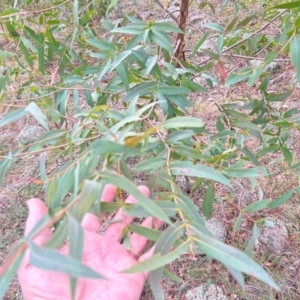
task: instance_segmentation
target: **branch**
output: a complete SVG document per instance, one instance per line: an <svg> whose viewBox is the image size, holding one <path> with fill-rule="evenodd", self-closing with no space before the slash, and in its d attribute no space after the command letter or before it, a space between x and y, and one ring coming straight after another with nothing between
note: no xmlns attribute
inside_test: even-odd
<svg viewBox="0 0 300 300"><path fill-rule="evenodd" d="M266 24L262 27L256 31L248 37L241 40L237 42L228 48L225 49L220 53L223 54L229 51L239 45L252 38L259 33L265 29L273 22L278 18L290 10L286 9L278 14ZM202 65L211 60L211 58L208 58L200 63L199 65Z"/></svg>
<svg viewBox="0 0 300 300"><path fill-rule="evenodd" d="M168 8L166 10L168 13L177 24L178 20L178 19L174 13L175 12L171 12ZM158 5L163 9L164 9L164 5L162 4L160 0L155 0Z"/></svg>

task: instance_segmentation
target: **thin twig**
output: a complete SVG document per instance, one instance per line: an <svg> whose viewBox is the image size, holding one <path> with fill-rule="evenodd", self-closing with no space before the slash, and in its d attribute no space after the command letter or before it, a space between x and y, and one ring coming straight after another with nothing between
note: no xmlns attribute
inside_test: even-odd
<svg viewBox="0 0 300 300"><path fill-rule="evenodd" d="M273 22L277 19L284 14L290 10L287 9L285 10L284 10L278 14L266 24L259 29L253 33L248 37L241 40L237 42L231 46L225 49L220 53L223 54L229 51L239 45L252 38L265 29ZM212 59L210 58L208 58L200 63L199 65L202 65L206 63Z"/></svg>
<svg viewBox="0 0 300 300"><path fill-rule="evenodd" d="M166 11L177 24L178 20L178 19L174 13L175 12L171 12L167 7ZM164 5L162 4L160 0L155 0L158 5L163 9L164 9Z"/></svg>

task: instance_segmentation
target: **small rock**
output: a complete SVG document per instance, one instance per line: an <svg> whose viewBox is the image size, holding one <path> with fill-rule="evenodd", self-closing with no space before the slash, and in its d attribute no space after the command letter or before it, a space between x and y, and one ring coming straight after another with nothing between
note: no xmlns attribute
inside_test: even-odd
<svg viewBox="0 0 300 300"><path fill-rule="evenodd" d="M272 73L273 73L279 70L280 68L281 70L281 64L278 62L272 62L266 66L266 71ZM263 64L263 61L261 60L250 60L249 62L252 67L258 67Z"/></svg>
<svg viewBox="0 0 300 300"><path fill-rule="evenodd" d="M201 285L188 291L185 296L185 300L227 300L227 298L220 287L214 284L210 284L207 288L205 285Z"/></svg>
<svg viewBox="0 0 300 300"><path fill-rule="evenodd" d="M18 142L21 144L25 145L31 143L35 141L44 133L45 133L45 129L39 126L35 125L28 125L30 126L26 126L22 129L17 137Z"/></svg>
<svg viewBox="0 0 300 300"><path fill-rule="evenodd" d="M262 226L259 238L256 240L255 244L255 248L263 251L267 251L273 254L278 255L282 254L285 248L288 237L288 232L283 222L277 219L268 218L268 219L264 220L266 221L265 225Z"/></svg>
<svg viewBox="0 0 300 300"><path fill-rule="evenodd" d="M219 241L224 242L226 238L227 232L225 228L224 223L220 220L212 218L205 222L207 228L216 236Z"/></svg>

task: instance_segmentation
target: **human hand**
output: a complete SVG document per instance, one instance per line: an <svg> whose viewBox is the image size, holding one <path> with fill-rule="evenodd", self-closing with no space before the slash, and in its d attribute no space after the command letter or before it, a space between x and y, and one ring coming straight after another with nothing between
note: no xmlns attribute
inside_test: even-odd
<svg viewBox="0 0 300 300"><path fill-rule="evenodd" d="M79 278L77 282L76 293L76 299L81 300L91 300L98 299L113 300L117 299L128 300L140 299L141 294L147 277L147 273L127 274L120 273L120 272L131 267L137 263L151 257L152 253L151 250L139 257L148 242L146 238L136 234L131 234L130 238L131 246L131 251L126 250L120 242L124 226L132 222L134 217L124 215L120 209L114 217L112 224L109 225L104 235L99 235L98 232L101 226L101 222L99 218L91 214L86 214L82 222L82 226L84 230L84 242L82 262L105 277L106 279L100 279ZM71 293L69 276L63 273L44 270L31 265L29 259L29 250L27 250L20 267L18 271L18 277L25 300L67 300L71 299ZM44 203L38 199L31 199L27 202L29 209L29 215L26 223L25 234L26 236L36 224L48 211ZM108 183L105 187L102 197L102 201L111 202L115 199L116 193L116 188ZM45 228L33 241L40 246L44 246L51 236L51 232L50 228ZM162 221L151 218L146 218L141 226L158 228L162 225ZM150 193L146 186L139 186L139 190L148 197ZM57 250L64 255L68 255L68 244ZM136 201L131 195L126 199L126 203L136 203Z"/></svg>

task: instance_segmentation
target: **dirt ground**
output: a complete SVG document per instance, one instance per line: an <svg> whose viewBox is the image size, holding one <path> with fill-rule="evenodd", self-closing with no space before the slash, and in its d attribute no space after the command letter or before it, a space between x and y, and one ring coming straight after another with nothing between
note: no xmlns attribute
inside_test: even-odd
<svg viewBox="0 0 300 300"><path fill-rule="evenodd" d="M246 276L246 287L244 292L224 267L219 263L209 259L203 255L186 254L169 266L169 270L182 279L184 283L177 283L165 278L162 284L167 299L184 299L185 292L189 289L203 284L208 285L214 283L221 287L228 299L251 300L269 300L276 299L289 300L300 299L300 233L300 215L299 196L295 194L288 202L279 208L271 211L260 211L249 215L256 218L273 217L283 221L288 231L288 242L283 252L279 256L269 253L255 253L255 259L261 263L281 288L280 292L274 291L264 284L251 277ZM19 156L6 176L3 186L0 190L0 265L13 250L22 236L27 215L26 200L33 197L44 198L44 192L40 185L32 184L32 179L38 178L39 166L39 155ZM258 192L251 193L250 182L236 180L233 190L227 190L220 186L217 190L217 200L214 206L214 216L224 222L227 232L226 242L244 251L251 233L252 225L248 218L244 219L240 231L233 232L233 227L239 212L236 205L245 205L257 200ZM250 88L244 81L233 87L227 87L220 84L210 89L203 80L199 79L209 90L209 94L193 93L188 97L195 103L189 114L201 118L209 130L213 133L216 119L219 114L218 105L234 101L248 94L254 97L259 94L257 88L258 84ZM272 165L268 165L268 170L272 172L272 179L266 178L261 178L259 183L265 194L264 198L275 198L292 188L298 187L299 181L299 174L295 171L289 171L281 161ZM271 74L271 86L272 92L283 92L293 87L294 92L283 104L283 111L294 107L300 109L299 98L300 90L299 86L292 84L295 72L289 62L283 61L277 71ZM216 16L207 8L201 12L194 6L190 16L191 23L189 27L186 48L191 50L201 35L200 22L219 20L227 24L232 7L222 10L218 1L213 0L216 10ZM8 149L18 147L17 136L25 124L34 124L34 120L30 118L25 118L11 125L0 127L0 155ZM161 19L166 15L154 1L123 1L122 10L126 12L132 4L137 5L140 17ZM245 67L248 63L246 59L239 57L226 57L226 69L232 70ZM13 280L4 300L22 299L17 280ZM299 132L295 130L290 140L290 146L296 158L300 159L300 137ZM191 192L187 192L197 205L201 206L203 195L203 190L197 189ZM154 299L147 283L141 299L146 300ZM199 64L208 57L198 54L195 59ZM266 30L266 34L270 34L278 29L271 25ZM259 146L256 141L250 142L249 148L255 150ZM59 166L61 162L56 162L50 167L52 173ZM0 108L0 120L5 112L4 107ZM254 5L253 10L260 7ZM273 155L269 160L277 158ZM129 167L133 167L135 163L133 162ZM247 15L247 11L240 12Z"/></svg>

